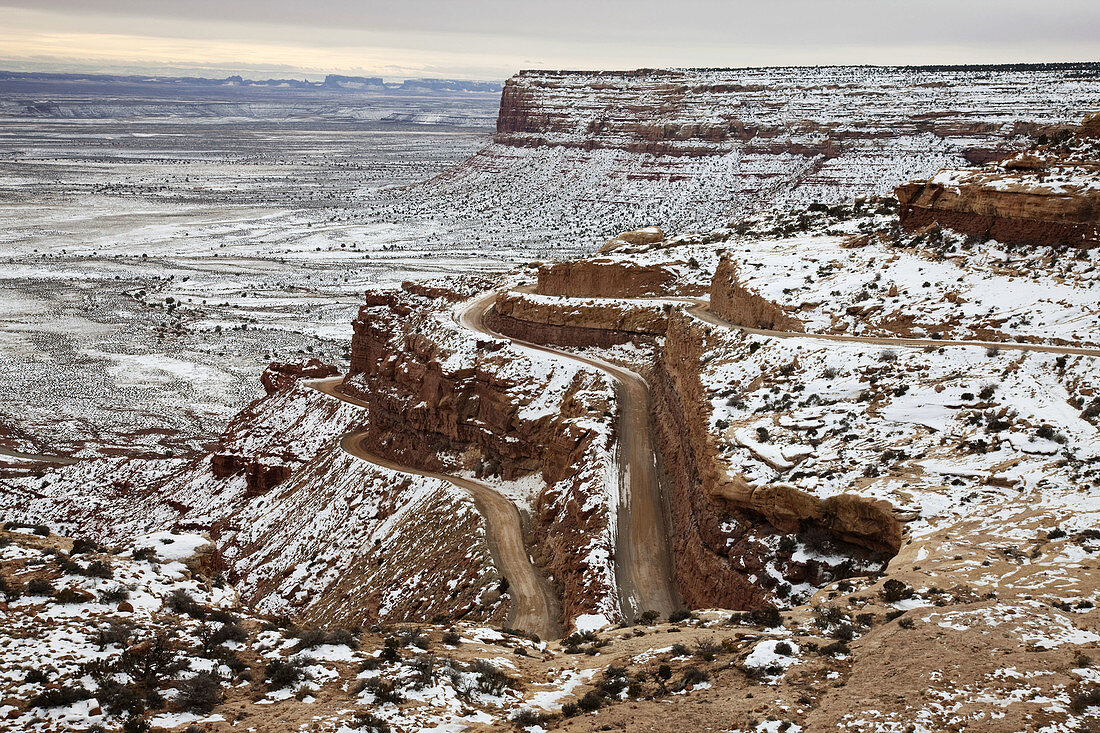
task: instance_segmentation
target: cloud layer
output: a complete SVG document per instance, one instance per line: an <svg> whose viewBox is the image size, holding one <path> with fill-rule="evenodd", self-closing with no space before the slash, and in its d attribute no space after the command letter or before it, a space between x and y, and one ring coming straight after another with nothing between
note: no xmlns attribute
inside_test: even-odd
<svg viewBox="0 0 1100 733"><path fill-rule="evenodd" d="M155 71L167 68L206 69L257 76L275 73L303 76L331 72L381 74L388 77L445 76L460 78L505 78L521 68L635 68L645 66L750 66L796 64L850 64L989 63L1100 60L1100 4L1092 0L1063 0L1045 4L1015 0L926 0L919 4L894 0L772 0L767 3L711 0L556 0L552 3L493 0L404 0L400 2L333 0L304 3L299 0L161 0L1 0L0 66L11 68L68 68Z"/></svg>

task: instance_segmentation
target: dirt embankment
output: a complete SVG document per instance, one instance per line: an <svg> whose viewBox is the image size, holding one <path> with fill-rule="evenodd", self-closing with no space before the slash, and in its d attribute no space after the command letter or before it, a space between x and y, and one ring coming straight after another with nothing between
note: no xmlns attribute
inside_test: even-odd
<svg viewBox="0 0 1100 733"><path fill-rule="evenodd" d="M799 320L789 314L779 306L741 283L738 278L736 264L727 256L723 256L712 279L710 293L710 309L720 317L732 323L754 328L771 329L788 332L803 332L804 328Z"/></svg>

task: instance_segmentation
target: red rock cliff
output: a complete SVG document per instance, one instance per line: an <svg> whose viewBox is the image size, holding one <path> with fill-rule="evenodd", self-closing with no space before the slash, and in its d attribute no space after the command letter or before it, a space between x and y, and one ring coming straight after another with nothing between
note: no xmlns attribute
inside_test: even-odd
<svg viewBox="0 0 1100 733"><path fill-rule="evenodd" d="M997 164L974 170L941 170L932 180L909 183L897 188L901 223L907 229L914 230L935 224L971 235L995 239L999 241L1036 244L1063 244L1081 247L1100 247L1100 130L1100 115L1093 115L1073 134Z"/></svg>

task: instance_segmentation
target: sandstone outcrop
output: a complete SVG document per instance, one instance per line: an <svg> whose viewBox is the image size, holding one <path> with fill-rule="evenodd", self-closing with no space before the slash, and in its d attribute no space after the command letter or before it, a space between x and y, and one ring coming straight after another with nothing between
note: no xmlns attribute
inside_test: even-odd
<svg viewBox="0 0 1100 733"><path fill-rule="evenodd" d="M261 376L261 383L268 395L291 387L298 379L317 379L332 376L338 373L337 367L327 364L315 358L310 358L305 360L284 363L272 362L265 370Z"/></svg>
<svg viewBox="0 0 1100 733"><path fill-rule="evenodd" d="M588 259L544 265L539 268L536 292L543 295L552 295L569 297L626 298L681 294L678 280L674 271L665 266L657 265L649 266L608 259Z"/></svg>
<svg viewBox="0 0 1100 733"><path fill-rule="evenodd" d="M498 295L489 321L494 329L511 337L538 343L580 347L595 346L605 347L629 342L642 343L652 342L653 337L663 335L667 326L667 310L654 303L551 298L519 292L503 292Z"/></svg>
<svg viewBox="0 0 1100 733"><path fill-rule="evenodd" d="M436 471L466 469L480 476L497 475L509 481L539 471L547 486L536 500L532 550L561 592L563 617L566 622L583 613L608 613L615 592L611 566L595 567L593 558L610 557L613 549L605 482L611 463L612 422L605 423L605 431L595 428L601 416L612 421L615 410L611 388L603 374L578 369L556 395L548 389L553 367L536 375L515 367L520 357L501 340L478 338L449 319L437 319L425 296L402 290L370 294L353 325L352 368L341 387L345 393L366 402L370 418L365 444L372 452L404 464Z"/></svg>
<svg viewBox="0 0 1100 733"><path fill-rule="evenodd" d="M437 340L402 323L412 310L412 294L394 290L380 297L386 302L363 306L353 324L351 368L343 390L369 404L373 451L433 470L444 468L440 455L477 454L477 464L465 466L480 473L499 474L508 481L541 469L549 482L560 480L585 451L595 434L580 429L570 420L574 415L552 414L526 420L520 413L532 398L513 377L504 376L507 357L499 352L501 342L481 342L471 361L455 357L456 352Z"/></svg>
<svg viewBox="0 0 1100 733"><path fill-rule="evenodd" d="M1085 247L1100 247L1100 133L1096 132L1096 116L1090 116L1074 134L992 165L974 170L941 170L933 179L905 184L897 188L901 223L908 230L918 230L935 224L970 235L1015 243Z"/></svg>
<svg viewBox="0 0 1100 733"><path fill-rule="evenodd" d="M660 227L651 226L640 229L622 233L607 241L599 250L601 254L612 252L628 246L641 245L651 245L664 241L665 236Z"/></svg>
<svg viewBox="0 0 1100 733"><path fill-rule="evenodd" d="M814 525L828 531L836 538L873 551L894 555L901 545L901 526L887 504L847 494L823 500L782 484L756 486L718 460L713 437L709 431L709 406L699 376L706 340L706 327L683 313L673 312L669 321L665 348L656 369L654 391L658 445L670 482L670 501L677 583L685 605L696 607L755 608L766 600L768 590L755 581L763 576L762 547L756 539L776 530L790 534Z"/></svg>
<svg viewBox="0 0 1100 733"><path fill-rule="evenodd" d="M731 323L748 327L784 331L803 332L804 328L798 319L790 315L777 304L765 298L739 281L736 266L728 256L723 256L712 279L710 293L710 308L715 314Z"/></svg>

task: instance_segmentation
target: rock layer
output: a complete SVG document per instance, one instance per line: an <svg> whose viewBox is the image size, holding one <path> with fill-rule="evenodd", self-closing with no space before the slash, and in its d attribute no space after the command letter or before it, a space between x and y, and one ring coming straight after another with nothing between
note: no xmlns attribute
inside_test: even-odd
<svg viewBox="0 0 1100 733"><path fill-rule="evenodd" d="M804 328L798 319L788 314L783 308L742 284L738 279L736 266L728 256L724 256L720 261L712 280L710 292L710 308L715 314L732 323L749 327L785 331L803 332Z"/></svg>
<svg viewBox="0 0 1100 733"><path fill-rule="evenodd" d="M536 292L540 294L571 297L626 298L681 294L675 272L665 266L656 265L648 266L607 259L588 259L544 265L539 268Z"/></svg>
<svg viewBox="0 0 1100 733"><path fill-rule="evenodd" d="M1043 245L1100 246L1100 134L1095 130L1100 115L1092 115L1073 135L996 164L973 170L941 170L933 179L905 184L896 189L902 226L911 230L937 225L972 235L1000 241Z"/></svg>

